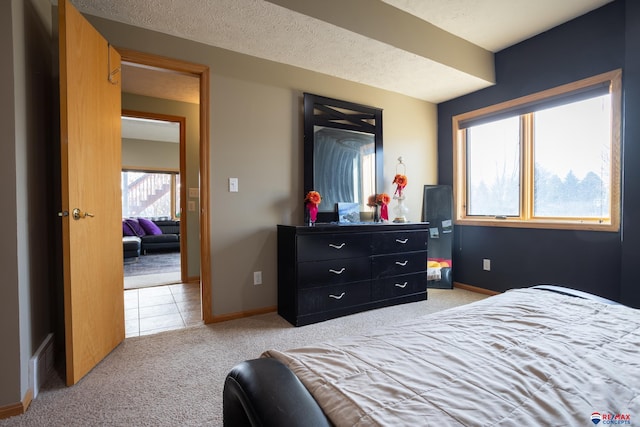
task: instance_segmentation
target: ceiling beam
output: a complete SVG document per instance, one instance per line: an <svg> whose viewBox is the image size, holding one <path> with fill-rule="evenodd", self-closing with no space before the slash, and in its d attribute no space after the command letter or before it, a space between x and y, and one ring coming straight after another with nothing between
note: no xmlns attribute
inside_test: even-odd
<svg viewBox="0 0 640 427"><path fill-rule="evenodd" d="M449 67L491 83L495 83L494 57L493 53L433 25L417 17L378 0L350 0L346 2L342 0L265 0L274 4L392 46Z"/></svg>

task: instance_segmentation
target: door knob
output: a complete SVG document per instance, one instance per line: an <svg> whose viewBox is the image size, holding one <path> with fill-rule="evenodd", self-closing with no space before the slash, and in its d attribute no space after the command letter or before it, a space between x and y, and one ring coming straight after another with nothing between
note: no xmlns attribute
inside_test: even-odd
<svg viewBox="0 0 640 427"><path fill-rule="evenodd" d="M76 220L82 219L88 217L94 217L94 215L90 213L86 212L82 212L79 208L74 208L72 212L72 215L75 221Z"/></svg>

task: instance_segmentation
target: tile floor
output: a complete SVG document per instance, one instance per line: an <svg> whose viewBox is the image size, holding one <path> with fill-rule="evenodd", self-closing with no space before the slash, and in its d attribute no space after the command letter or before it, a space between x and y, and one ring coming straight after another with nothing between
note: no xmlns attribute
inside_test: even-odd
<svg viewBox="0 0 640 427"><path fill-rule="evenodd" d="M125 320L125 337L130 337L153 334L164 331L184 328L202 323L199 283L191 284L176 284L128 290L124 290Z"/></svg>

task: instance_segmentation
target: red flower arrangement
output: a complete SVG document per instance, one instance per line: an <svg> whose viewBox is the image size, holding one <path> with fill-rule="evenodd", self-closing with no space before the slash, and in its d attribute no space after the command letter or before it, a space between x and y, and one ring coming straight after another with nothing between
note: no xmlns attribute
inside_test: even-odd
<svg viewBox="0 0 640 427"><path fill-rule="evenodd" d="M376 203L381 206L380 218L383 220L387 221L388 219L388 206L387 206L391 200L391 198L388 194L384 193L383 193L376 195Z"/></svg>
<svg viewBox="0 0 640 427"><path fill-rule="evenodd" d="M378 205L387 205L390 203L391 199L391 198L388 194L384 193L383 193L376 195L376 201Z"/></svg>
<svg viewBox="0 0 640 427"><path fill-rule="evenodd" d="M376 207L380 206L380 220L388 220L388 209L387 205L391 202L391 198L388 194L384 193L379 193L381 194L376 194L369 196L367 206L372 207ZM377 210L374 216L374 222L378 222Z"/></svg>
<svg viewBox="0 0 640 427"><path fill-rule="evenodd" d="M388 210L387 206L390 202L391 198L388 194L384 193L379 193L381 194L376 194L369 196L367 206L372 207L376 207L380 206L380 219L384 220L388 220ZM378 222L377 210L374 216L374 222Z"/></svg>
<svg viewBox="0 0 640 427"><path fill-rule="evenodd" d="M396 189L394 195L398 195L398 197L402 197L402 190L406 187L407 183L407 179L406 175L400 174L396 174L392 183L396 185Z"/></svg>
<svg viewBox="0 0 640 427"><path fill-rule="evenodd" d="M306 206L309 211L310 217L310 222L315 223L317 218L318 206L321 202L322 199L320 193L312 190L308 192L304 199Z"/></svg>

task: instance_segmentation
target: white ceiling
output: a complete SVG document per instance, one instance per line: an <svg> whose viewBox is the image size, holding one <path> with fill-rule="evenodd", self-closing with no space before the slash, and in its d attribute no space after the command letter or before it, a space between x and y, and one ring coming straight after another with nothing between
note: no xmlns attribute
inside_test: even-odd
<svg viewBox="0 0 640 427"><path fill-rule="evenodd" d="M437 103L492 85L493 77L484 70L468 65L469 57L487 58L492 61L491 54L542 32L610 2L610 0L237 0L71 0L81 12L230 50L311 70ZM163 97L189 97L193 82L187 82L175 89L176 94L167 95L167 86L162 82ZM140 76L127 78L131 70L123 70L123 84L136 87ZM153 96L151 87L144 89L144 94ZM144 77L148 84L154 79Z"/></svg>
<svg viewBox="0 0 640 427"><path fill-rule="evenodd" d="M180 123L158 120L147 119L134 117L122 117L122 138L126 139L149 140L159 142L163 142L180 143Z"/></svg>

